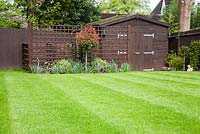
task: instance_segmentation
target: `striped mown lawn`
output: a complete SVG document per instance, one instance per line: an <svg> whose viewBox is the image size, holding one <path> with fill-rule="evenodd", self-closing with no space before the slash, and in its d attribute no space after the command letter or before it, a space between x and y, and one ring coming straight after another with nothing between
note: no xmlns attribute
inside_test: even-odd
<svg viewBox="0 0 200 134"><path fill-rule="evenodd" d="M181 134L200 134L200 73L196 72L134 72L126 73L104 74L75 74L59 75L41 74L43 75L30 74L19 71L0 71L0 133L4 134L85 134L89 133L96 134Z"/></svg>

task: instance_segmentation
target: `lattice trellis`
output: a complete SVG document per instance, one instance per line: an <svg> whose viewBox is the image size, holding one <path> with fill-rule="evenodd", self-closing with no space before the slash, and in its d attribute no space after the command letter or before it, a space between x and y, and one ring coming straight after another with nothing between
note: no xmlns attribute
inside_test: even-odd
<svg viewBox="0 0 200 134"><path fill-rule="evenodd" d="M79 58L78 51L78 46L76 42L75 36L76 32L80 31L80 26L48 26L38 25L34 25L29 29L31 29L29 33L29 48L28 46L29 54L29 60L28 58L29 64L37 64L39 58L40 64L44 64L46 62L52 63L53 61L61 59L74 59L72 60ZM100 37L100 44L97 48L92 50L92 57L99 57L104 59L108 61L114 61L118 64L125 63L123 62L128 62L128 27L126 26L113 26L100 27L95 26L95 28Z"/></svg>

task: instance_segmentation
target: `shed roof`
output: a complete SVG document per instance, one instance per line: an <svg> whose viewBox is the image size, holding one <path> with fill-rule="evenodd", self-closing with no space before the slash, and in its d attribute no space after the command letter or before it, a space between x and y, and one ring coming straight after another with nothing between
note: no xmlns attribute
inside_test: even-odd
<svg viewBox="0 0 200 134"><path fill-rule="evenodd" d="M92 23L92 25L107 26L113 25L119 23L127 21L134 19L145 21L151 23L165 27L169 27L170 26L166 23L152 19L146 16L135 14L137 15L119 15L105 19L102 19L98 21Z"/></svg>

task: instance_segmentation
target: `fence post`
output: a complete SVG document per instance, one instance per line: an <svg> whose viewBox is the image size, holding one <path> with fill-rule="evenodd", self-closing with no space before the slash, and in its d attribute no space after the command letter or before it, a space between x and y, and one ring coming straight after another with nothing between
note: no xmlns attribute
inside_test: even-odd
<svg viewBox="0 0 200 134"><path fill-rule="evenodd" d="M28 55L29 63L27 64L31 65L32 63L32 31L33 33L32 25L30 22L28 25Z"/></svg>
<svg viewBox="0 0 200 134"><path fill-rule="evenodd" d="M128 63L131 64L131 51L132 53L131 48L132 41L131 38L131 34L132 30L131 32L132 28L131 25L128 25L128 58L127 56L128 60Z"/></svg>

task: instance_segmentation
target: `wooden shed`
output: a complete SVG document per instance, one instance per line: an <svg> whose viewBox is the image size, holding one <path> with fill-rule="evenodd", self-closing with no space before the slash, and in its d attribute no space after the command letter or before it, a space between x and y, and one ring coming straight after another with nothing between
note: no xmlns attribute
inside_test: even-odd
<svg viewBox="0 0 200 134"><path fill-rule="evenodd" d="M164 61L168 53L168 24L158 21L152 19L148 17L139 15L120 15L98 21L93 23L94 26L101 28L100 32L101 38L101 42L97 50L93 53L97 56L109 61L113 60L119 64L126 62L131 64L133 70L144 71L159 70L165 66Z"/></svg>

